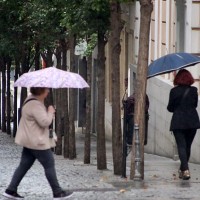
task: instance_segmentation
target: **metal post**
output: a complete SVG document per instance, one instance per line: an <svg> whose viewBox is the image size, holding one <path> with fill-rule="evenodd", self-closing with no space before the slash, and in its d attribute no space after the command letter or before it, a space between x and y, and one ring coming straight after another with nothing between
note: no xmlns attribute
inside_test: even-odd
<svg viewBox="0 0 200 200"><path fill-rule="evenodd" d="M123 100L124 117L123 120L123 148L122 163L122 178L126 178L126 161L127 151L126 136L127 129L126 120L127 112L126 114L127 108L127 101Z"/></svg>
<svg viewBox="0 0 200 200"><path fill-rule="evenodd" d="M139 128L138 124L135 124L134 127L135 143L135 171L134 180L138 181L142 180L141 171L141 156L140 143L139 132Z"/></svg>

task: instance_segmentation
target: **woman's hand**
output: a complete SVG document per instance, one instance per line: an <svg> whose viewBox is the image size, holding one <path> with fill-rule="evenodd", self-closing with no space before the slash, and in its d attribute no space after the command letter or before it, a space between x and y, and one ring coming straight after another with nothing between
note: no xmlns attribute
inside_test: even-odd
<svg viewBox="0 0 200 200"><path fill-rule="evenodd" d="M48 112L53 113L51 114L55 114L56 111L55 110L53 106L49 106L48 108Z"/></svg>

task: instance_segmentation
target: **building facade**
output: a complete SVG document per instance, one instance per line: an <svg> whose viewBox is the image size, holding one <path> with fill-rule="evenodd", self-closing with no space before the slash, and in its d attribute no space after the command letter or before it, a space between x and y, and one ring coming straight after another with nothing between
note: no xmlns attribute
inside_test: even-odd
<svg viewBox="0 0 200 200"><path fill-rule="evenodd" d="M149 42L150 42L149 51L149 63L158 58L167 54L177 52L186 52L200 55L200 0L153 0L154 9L153 10L151 20L151 26ZM148 137L148 143L145 149L146 152L156 154L173 158L177 155L175 143L173 136L169 131L171 115L166 109L169 96L169 92L173 85L172 83L174 75L173 73L163 75L149 79L147 83L147 91L150 101L150 115ZM121 43L122 49L120 59L120 65L121 73L120 78L121 86L120 90L122 99L125 92L124 79L128 77L128 89L127 94L128 96L134 92L134 85L136 73L139 45L140 12L140 5L138 0L129 4L122 4L122 17L125 22L125 26L121 34ZM106 133L107 137L111 138L112 127L111 124L111 109L112 105L111 98L111 74L109 70L109 42L106 47L107 56L106 71L106 117L105 115ZM200 152L200 148L196 148L200 145L200 137L198 133L194 142L191 158L194 162L200 162L200 158L198 156ZM198 65L187 69L189 69L197 81L195 85L200 90L198 78L200 78L200 65ZM200 112L200 107L198 109Z"/></svg>

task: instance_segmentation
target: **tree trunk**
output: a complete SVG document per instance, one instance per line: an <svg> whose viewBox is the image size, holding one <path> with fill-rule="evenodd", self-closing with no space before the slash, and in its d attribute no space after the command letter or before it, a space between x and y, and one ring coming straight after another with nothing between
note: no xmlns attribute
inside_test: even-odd
<svg viewBox="0 0 200 200"><path fill-rule="evenodd" d="M72 159L76 158L76 152L75 135L75 126L74 122L75 116L74 110L75 104L75 89L69 89L69 158ZM75 57L74 53L75 47L75 36L72 36L70 39L70 71L73 72L75 71Z"/></svg>
<svg viewBox="0 0 200 200"><path fill-rule="evenodd" d="M106 43L104 39L104 34L99 33L98 36L98 73L97 77L98 77L97 83L98 87L98 95L97 122L97 169L101 170L106 169L107 169L106 154L105 134L105 45Z"/></svg>
<svg viewBox="0 0 200 200"><path fill-rule="evenodd" d="M69 108L68 101L68 89L63 89L63 107L64 105L63 113L62 113L64 117L64 153L63 151L64 158L69 158L69 113L68 106Z"/></svg>
<svg viewBox="0 0 200 200"><path fill-rule="evenodd" d="M53 62L52 58L53 52L49 49L51 48L48 48L47 53L47 59L46 66L48 67L52 67L53 66Z"/></svg>
<svg viewBox="0 0 200 200"><path fill-rule="evenodd" d="M112 87L112 146L113 156L114 170L114 174L119 175L121 175L122 157L122 142L121 123L121 109L120 105L121 101L120 94L120 54L121 50L120 39L121 29L122 31L123 25L121 19L121 14L120 3L116 1L112 1L111 6L111 35L109 39L111 48L111 55Z"/></svg>
<svg viewBox="0 0 200 200"><path fill-rule="evenodd" d="M153 5L152 0L140 0L141 9L140 10L141 15L140 16L140 29L139 46L139 50L138 61L137 70L136 91L134 120L134 124L138 124L139 126L139 133L141 149L140 148L141 156L141 169L140 173L142 177L143 180L144 178L144 147L145 119L145 113L146 95L146 91L147 69L148 65L149 43L149 38L150 28L151 14L153 10ZM131 171L130 178L132 179L134 178L135 166L135 162L134 155L132 155L131 164ZM134 145L134 141L133 139L133 143Z"/></svg>
<svg viewBox="0 0 200 200"><path fill-rule="evenodd" d="M68 89L63 89L62 94L63 107L62 112L63 119L64 125L64 148L63 152L64 158L69 158L69 118L68 101ZM68 71L67 70L67 44L65 40L66 39L62 40L61 39L62 51L62 70Z"/></svg>
<svg viewBox="0 0 200 200"><path fill-rule="evenodd" d="M10 135L11 135L11 125L10 127L11 119L11 99L10 84L10 76L11 62L11 58L7 58L7 104L6 102L7 107L6 105L7 109L6 111L7 115L6 117L7 123L7 134Z"/></svg>
<svg viewBox="0 0 200 200"><path fill-rule="evenodd" d="M2 74L0 71L0 129L2 129ZM2 70L2 67L1 68Z"/></svg>
<svg viewBox="0 0 200 200"><path fill-rule="evenodd" d="M38 42L35 44L35 70L39 70L40 68L40 46Z"/></svg>
<svg viewBox="0 0 200 200"><path fill-rule="evenodd" d="M21 90L20 104L20 107L21 109L24 102L27 97L27 88L22 87Z"/></svg>
<svg viewBox="0 0 200 200"><path fill-rule="evenodd" d="M7 131L6 126L6 62L4 57L3 61L2 72L2 132L6 132Z"/></svg>
<svg viewBox="0 0 200 200"><path fill-rule="evenodd" d="M0 129L2 129L2 73L3 65L4 61L3 63L3 57L0 56L0 72L1 70L0 77Z"/></svg>
<svg viewBox="0 0 200 200"><path fill-rule="evenodd" d="M62 137L63 133L62 126L62 121L61 117L62 109L62 101L63 103L61 95L61 89L57 89L56 92L56 132L58 140L56 146L56 151L55 151L57 155L62 155ZM58 69L61 69L61 49L59 45L56 50L57 66Z"/></svg>
<svg viewBox="0 0 200 200"><path fill-rule="evenodd" d="M53 54L51 50L49 49L51 48L47 48L47 53L41 53L41 55L43 59L45 62L45 67L51 67L53 64L52 58ZM53 91L51 88L49 94L45 100L45 106L47 107L54 104L53 99L54 101L53 96Z"/></svg>
<svg viewBox="0 0 200 200"><path fill-rule="evenodd" d="M30 58L29 54L31 53L27 52L26 48L23 53L22 60L22 66L21 73L23 74L29 71L29 64L30 60L29 60ZM24 102L27 97L27 88L22 87L21 90L20 105L20 107L21 109Z"/></svg>
<svg viewBox="0 0 200 200"><path fill-rule="evenodd" d="M18 92L18 88L16 87L14 87L14 114L13 119L14 117L13 122L13 134L14 138L16 136L17 128L18 121L17 119L18 113L17 100L18 102L17 96ZM18 76L19 64L20 66L19 61L16 60L15 63L16 64L15 69L15 73L14 80L16 81L18 78Z"/></svg>
<svg viewBox="0 0 200 200"><path fill-rule="evenodd" d="M90 87L86 89L86 123L85 138L84 155L84 164L90 164L90 160L91 142L91 89ZM90 55L89 57L88 55L87 66L87 82L90 86L91 85L91 81L92 67L92 55Z"/></svg>

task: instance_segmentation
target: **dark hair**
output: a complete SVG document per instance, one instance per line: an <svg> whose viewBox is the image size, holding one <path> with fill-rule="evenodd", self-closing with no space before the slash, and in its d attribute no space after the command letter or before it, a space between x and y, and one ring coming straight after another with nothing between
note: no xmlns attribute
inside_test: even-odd
<svg viewBox="0 0 200 200"><path fill-rule="evenodd" d="M175 77L174 81L174 85L187 85L189 86L193 84L194 83L194 79L190 72L189 71L185 69L181 69L177 74Z"/></svg>
<svg viewBox="0 0 200 200"><path fill-rule="evenodd" d="M31 86L30 91L33 95L38 96L44 93L46 88L36 87L32 87Z"/></svg>

